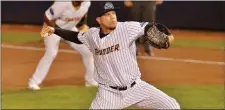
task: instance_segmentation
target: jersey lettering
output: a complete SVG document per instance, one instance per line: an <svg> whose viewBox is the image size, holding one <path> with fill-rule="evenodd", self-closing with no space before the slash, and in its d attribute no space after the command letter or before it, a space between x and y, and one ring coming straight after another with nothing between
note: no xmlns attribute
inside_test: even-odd
<svg viewBox="0 0 225 110"><path fill-rule="evenodd" d="M104 55L117 51L119 51L119 46L120 48L119 44L117 44L112 46L111 46L107 48L101 50L97 49L95 49L95 55Z"/></svg>
<svg viewBox="0 0 225 110"><path fill-rule="evenodd" d="M74 21L80 21L81 19L81 17L76 17L72 18L66 18L63 20L67 22Z"/></svg>

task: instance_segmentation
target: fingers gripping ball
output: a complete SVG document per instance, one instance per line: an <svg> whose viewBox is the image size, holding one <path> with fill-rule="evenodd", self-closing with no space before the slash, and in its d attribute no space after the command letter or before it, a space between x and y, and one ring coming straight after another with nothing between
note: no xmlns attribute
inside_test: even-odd
<svg viewBox="0 0 225 110"><path fill-rule="evenodd" d="M46 32L43 37L45 37L49 36L48 32L47 34Z"/></svg>
<svg viewBox="0 0 225 110"><path fill-rule="evenodd" d="M170 42L172 42L174 38L167 27L161 24L155 23L153 23L147 26L146 27L145 38L146 36L148 40L146 42L156 48L161 49L168 49L170 46Z"/></svg>
<svg viewBox="0 0 225 110"><path fill-rule="evenodd" d="M48 26L44 28L43 28L41 32L41 37L45 37L49 36L54 33L54 28L49 26Z"/></svg>

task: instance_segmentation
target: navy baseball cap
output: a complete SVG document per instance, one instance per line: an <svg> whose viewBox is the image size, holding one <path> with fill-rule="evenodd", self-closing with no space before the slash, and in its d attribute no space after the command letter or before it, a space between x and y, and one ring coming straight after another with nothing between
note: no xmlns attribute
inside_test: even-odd
<svg viewBox="0 0 225 110"><path fill-rule="evenodd" d="M111 2L100 2L100 6L99 9L100 7L98 17L99 17L110 11L114 11L119 10L119 7L114 7L113 3Z"/></svg>

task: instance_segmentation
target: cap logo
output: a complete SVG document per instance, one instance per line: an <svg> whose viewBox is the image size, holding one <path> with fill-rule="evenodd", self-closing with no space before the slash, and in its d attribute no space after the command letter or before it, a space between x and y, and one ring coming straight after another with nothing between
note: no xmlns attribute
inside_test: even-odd
<svg viewBox="0 0 225 110"><path fill-rule="evenodd" d="M112 3L111 2L107 2L106 4L105 2L104 8L105 10L110 9L114 9L114 7Z"/></svg>

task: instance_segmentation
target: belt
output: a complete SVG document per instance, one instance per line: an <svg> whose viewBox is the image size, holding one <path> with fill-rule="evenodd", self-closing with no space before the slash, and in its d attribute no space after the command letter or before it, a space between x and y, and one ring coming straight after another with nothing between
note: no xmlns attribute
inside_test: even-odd
<svg viewBox="0 0 225 110"><path fill-rule="evenodd" d="M109 86L110 88L115 89L121 91L127 90L128 88L128 86L123 87L115 86ZM137 83L135 81L129 86L132 87Z"/></svg>

